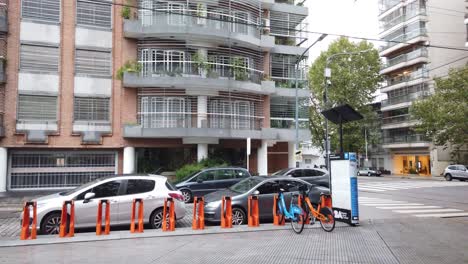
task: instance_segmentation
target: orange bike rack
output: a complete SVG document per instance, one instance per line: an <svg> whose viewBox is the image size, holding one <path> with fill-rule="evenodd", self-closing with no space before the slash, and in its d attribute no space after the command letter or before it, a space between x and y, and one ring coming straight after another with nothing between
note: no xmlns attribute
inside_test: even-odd
<svg viewBox="0 0 468 264"><path fill-rule="evenodd" d="M106 235L110 233L110 205L109 200L105 199L98 201L98 208L96 226L96 235L101 235L102 231L102 204L104 204L106 205L105 214L105 225L104 234Z"/></svg>
<svg viewBox="0 0 468 264"><path fill-rule="evenodd" d="M144 208L143 199L139 198L135 199L134 198L132 204L131 219L130 232L133 233L143 233L144 227L143 216L143 212ZM138 230L135 230L135 221L136 207L136 203L138 203Z"/></svg>
<svg viewBox="0 0 468 264"><path fill-rule="evenodd" d="M193 230L202 229L204 229L204 198L202 197L194 197L194 204L193 213L192 228Z"/></svg>
<svg viewBox="0 0 468 264"><path fill-rule="evenodd" d="M278 226L285 225L285 221L284 216L281 222L280 221L280 217L277 213L278 203L278 197L276 194L273 199L274 199L273 208L273 224Z"/></svg>
<svg viewBox="0 0 468 264"><path fill-rule="evenodd" d="M224 228L232 228L232 214L231 197L229 197L223 196L221 206L221 227Z"/></svg>
<svg viewBox="0 0 468 264"><path fill-rule="evenodd" d="M73 200L68 200L70 201L64 201L63 204L61 214L61 219L59 237L73 237L74 235L74 225L75 215L74 204ZM68 213L68 205L70 205L70 221L71 222L67 223Z"/></svg>
<svg viewBox="0 0 468 264"><path fill-rule="evenodd" d="M174 202L173 198L169 197L164 200L163 218L162 225L162 230L165 231L174 231L175 229L175 219ZM169 222L167 225L167 212L168 202L169 204Z"/></svg>
<svg viewBox="0 0 468 264"><path fill-rule="evenodd" d="M258 200L258 196L254 195L255 196L249 196L248 199L248 226L251 227L255 227L259 226L259 215Z"/></svg>
<svg viewBox="0 0 468 264"><path fill-rule="evenodd" d="M21 240L34 239L36 239L37 233L37 206L36 202L25 202L23 209L23 216L21 232L20 237ZM32 205L33 213L31 232L29 232L30 214L30 208Z"/></svg>
<svg viewBox="0 0 468 264"><path fill-rule="evenodd" d="M304 208L302 208L302 199L304 199L304 198L300 193L298 196L298 206L304 210ZM305 224L310 224L310 218L307 216L305 220ZM306 202L306 200L309 198L307 197L306 196L304 201L306 204L305 206L307 207L308 206Z"/></svg>
<svg viewBox="0 0 468 264"><path fill-rule="evenodd" d="M321 203L321 208L326 207L330 207L328 208L332 209L332 200L331 195L322 195L321 198L322 196Z"/></svg>

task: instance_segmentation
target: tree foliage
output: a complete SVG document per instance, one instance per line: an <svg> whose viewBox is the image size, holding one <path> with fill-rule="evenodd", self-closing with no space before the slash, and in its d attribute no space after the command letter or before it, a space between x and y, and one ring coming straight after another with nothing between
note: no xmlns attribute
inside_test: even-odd
<svg viewBox="0 0 468 264"><path fill-rule="evenodd" d="M343 125L343 130L344 136L343 141L345 151L361 152L364 148L364 128L366 128L369 142L374 144L378 139L379 131L377 114L372 108L371 104L375 93L382 78L379 74L380 66L381 66L378 52L371 43L364 41L357 43L350 42L347 38L341 38L331 43L327 51L322 52L312 65L309 72L309 81L310 87L313 97L313 104L310 111L310 126L313 144L323 148L325 137L325 120L321 112L324 109L347 103L364 116L363 120L349 123ZM365 51L371 49L371 51L350 55L339 55L335 56L330 60L328 65L331 70L331 74L330 83L328 87L328 107L325 107L323 98L325 83L324 70L325 70L327 58L337 53ZM331 150L339 150L339 135L338 126L329 121L329 128L331 140Z"/></svg>
<svg viewBox="0 0 468 264"><path fill-rule="evenodd" d="M410 109L411 116L421 121L415 128L416 132L423 133L437 145L442 146L446 146L451 145L454 149L455 154L463 145L468 144L468 124L467 120L468 116L468 64L459 69L451 69L447 78L435 78L434 94L427 98L413 103Z"/></svg>

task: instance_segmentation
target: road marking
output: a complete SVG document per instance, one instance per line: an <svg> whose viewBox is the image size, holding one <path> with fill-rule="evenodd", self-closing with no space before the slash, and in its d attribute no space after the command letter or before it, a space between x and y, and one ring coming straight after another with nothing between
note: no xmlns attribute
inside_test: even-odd
<svg viewBox="0 0 468 264"><path fill-rule="evenodd" d="M405 205L403 206L397 206L381 207L377 207L375 208L382 209L420 209L427 208L425 209L434 208L442 208L439 206L421 206L423 205L418 206L414 206L410 205L410 206Z"/></svg>
<svg viewBox="0 0 468 264"><path fill-rule="evenodd" d="M360 205L371 206L396 206L409 205L414 206L419 205L417 206L421 206L424 204L412 203L390 203L376 204L364 203L366 204L362 204Z"/></svg>
<svg viewBox="0 0 468 264"><path fill-rule="evenodd" d="M412 181L398 181L390 182L386 181L380 182L364 181L359 184L358 189L362 191L369 191L378 192L391 191L413 189L425 188L436 187L448 187L467 186L468 183L464 182L451 182L429 181L422 181L418 182Z"/></svg>
<svg viewBox="0 0 468 264"><path fill-rule="evenodd" d="M468 212L463 212L465 213L455 213L437 214L419 214L413 216L420 217L437 217L441 218L454 217L468 217Z"/></svg>
<svg viewBox="0 0 468 264"><path fill-rule="evenodd" d="M423 209L421 210L395 210L392 212L401 213L433 213L450 212L460 212L464 210L454 209Z"/></svg>

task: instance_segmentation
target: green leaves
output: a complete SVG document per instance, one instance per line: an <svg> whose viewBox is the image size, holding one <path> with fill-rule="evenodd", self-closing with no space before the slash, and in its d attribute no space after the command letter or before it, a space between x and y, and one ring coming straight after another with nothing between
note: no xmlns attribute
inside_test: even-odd
<svg viewBox="0 0 468 264"><path fill-rule="evenodd" d="M312 65L309 72L309 83L315 102L311 110L311 124L312 142L317 146L323 148L325 136L324 125L324 118L320 112L324 109L337 105L345 104L346 103L350 105L364 116L364 120L343 125L344 133L344 150L357 152L364 148L364 127L367 131L369 141L377 141L379 127L377 115L370 106L372 102L374 94L378 88L378 84L382 81L382 77L379 75L380 63L378 52L371 43L364 41L357 43L350 42L347 38L341 38L331 43L327 51L322 52ZM331 74L330 83L328 89L328 107L325 107L323 97L324 93L325 81L324 73L327 63L327 58L329 61L328 66L331 70ZM338 149L339 139L338 126L329 123L330 127L331 143L332 149ZM356 54L346 54L334 55L340 53L358 53ZM359 53L361 50L366 52Z"/></svg>

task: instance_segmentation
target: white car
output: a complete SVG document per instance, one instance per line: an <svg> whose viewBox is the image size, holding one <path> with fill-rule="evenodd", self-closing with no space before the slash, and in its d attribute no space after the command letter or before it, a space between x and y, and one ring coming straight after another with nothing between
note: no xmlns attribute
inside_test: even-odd
<svg viewBox="0 0 468 264"><path fill-rule="evenodd" d="M369 168L360 168L358 171L358 176L364 175L369 176L381 176L381 172L378 170L373 170Z"/></svg>
<svg viewBox="0 0 468 264"><path fill-rule="evenodd" d="M451 181L453 179L458 179L461 181L463 181L468 180L468 171L466 166L464 165L449 165L444 171L444 176L447 181Z"/></svg>
<svg viewBox="0 0 468 264"><path fill-rule="evenodd" d="M45 234L58 234L60 225L61 215L61 209L64 201L69 200L74 200L75 210L75 228L96 227L97 208L99 199L107 199L110 203L110 221L111 225L129 225L131 217L131 210L133 199L138 198L142 198L144 207L144 223L149 223L152 228L160 228L162 222L164 199L170 197L174 198L175 210L176 219L182 219L185 215L185 205L182 194L168 182L166 177L153 175L144 176L126 175L121 176L112 176L100 178L69 191L50 195L42 197L36 199L37 205L37 222L40 233ZM32 217L32 209L30 214Z"/></svg>

